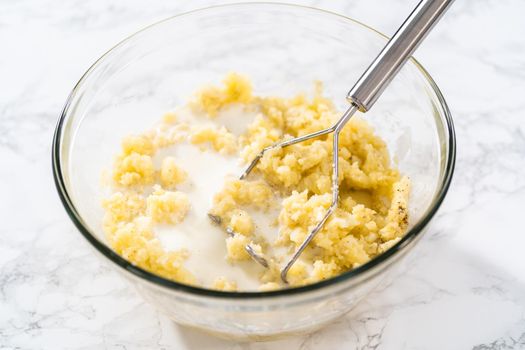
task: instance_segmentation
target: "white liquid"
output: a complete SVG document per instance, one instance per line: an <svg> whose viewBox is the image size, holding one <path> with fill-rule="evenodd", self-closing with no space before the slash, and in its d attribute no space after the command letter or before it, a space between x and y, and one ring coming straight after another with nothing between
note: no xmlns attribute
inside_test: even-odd
<svg viewBox="0 0 525 350"><path fill-rule="evenodd" d="M231 264L226 259L226 248L225 241L227 234L222 228L212 223L207 214L211 210L213 196L223 188L225 180L229 177L238 177L244 169L236 157L222 155L212 150L201 151L198 146L182 143L160 150L155 157L157 167L165 156L173 156L176 160L178 165L188 173L188 180L176 188L187 194L192 207L183 222L176 225L156 225L155 230L157 236L166 250L186 249L191 253L184 265L197 279L200 284L209 288L217 277L224 276L227 280L236 282L239 290L257 290L260 283L259 276L265 269L252 260ZM212 120L204 119L202 125L210 124L225 125L232 133L241 134L249 123L253 120L254 115L248 115L239 109L231 109ZM277 228L272 224L276 217L275 212L265 214L255 211L250 211L256 227L255 235L262 235L267 242L272 243L277 235ZM189 110L177 111L179 119L194 123L197 117L191 116Z"/></svg>

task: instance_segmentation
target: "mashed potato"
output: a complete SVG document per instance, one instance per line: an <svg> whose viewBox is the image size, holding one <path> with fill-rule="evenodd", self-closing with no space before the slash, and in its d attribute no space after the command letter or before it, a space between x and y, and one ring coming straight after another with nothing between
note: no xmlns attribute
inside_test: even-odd
<svg viewBox="0 0 525 350"><path fill-rule="evenodd" d="M235 135L226 126L190 125L179 121L177 113L167 113L156 131L127 137L123 140L121 152L116 158L113 174L113 192L103 203L106 213L104 225L110 245L121 255L133 263L161 276L185 283L199 284L199 276L194 276L184 268L184 262L192 250L166 251L154 235L156 224L179 225L191 209L191 204L184 192L176 189L187 180L187 174L175 157L165 157L157 169L154 165L155 154L162 148L184 142L208 152L239 157L246 163L252 160L263 148L281 140L299 136L329 127L339 118L340 114L329 100L324 97L319 83L312 98L302 94L289 98L255 96L250 81L237 74L229 74L221 87L209 86L198 92L187 107L195 114L195 121L218 120L220 113L234 105L258 113L241 135ZM244 180L226 179L223 189L217 189L210 212L221 219L221 226L233 230L233 235L225 236L226 258L236 269L251 260L244 247L248 244L270 262L269 268L258 276L261 291L283 288L279 273L282 266L323 216L331 203L332 136L328 135L267 153L259 162L249 178ZM340 193L338 207L287 274L291 286L299 286L330 278L361 265L388 249L404 235L408 225L408 199L411 183L391 163L386 145L365 120L354 117L341 132L339 141ZM272 217L278 237L272 242L260 237L260 232L252 217L253 213ZM210 287L218 290L233 291L238 289L236 282L219 275Z"/></svg>

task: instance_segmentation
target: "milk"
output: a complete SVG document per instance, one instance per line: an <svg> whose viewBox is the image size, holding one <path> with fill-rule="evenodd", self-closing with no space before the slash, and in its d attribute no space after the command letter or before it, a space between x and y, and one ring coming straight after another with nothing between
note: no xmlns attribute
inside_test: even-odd
<svg viewBox="0 0 525 350"><path fill-rule="evenodd" d="M176 160L178 165L187 172L188 177L184 184L177 186L177 190L185 192L192 206L183 222L175 225L156 225L154 229L157 236L166 250L175 250L183 248L189 251L190 255L184 266L195 276L200 284L206 287L210 287L218 276L226 277L230 281L236 281L239 290L257 290L260 283L259 277L266 269L252 260L231 264L226 259L226 248L225 241L227 234L224 229L212 223L207 214L212 207L213 196L223 188L226 178L238 178L246 165L241 163L238 157L223 155L211 149L202 149L197 145L192 145L186 141L158 151L154 160L157 167L165 156L173 156ZM239 135L245 131L246 127L255 118L255 113L247 113L238 108L231 108L221 113L214 119L194 116L187 107L176 112L180 121L185 121L192 124L205 125L225 126L230 132ZM255 224L255 234L271 244L277 236L277 228L274 224L278 212L276 210L265 213L254 210L248 210Z"/></svg>

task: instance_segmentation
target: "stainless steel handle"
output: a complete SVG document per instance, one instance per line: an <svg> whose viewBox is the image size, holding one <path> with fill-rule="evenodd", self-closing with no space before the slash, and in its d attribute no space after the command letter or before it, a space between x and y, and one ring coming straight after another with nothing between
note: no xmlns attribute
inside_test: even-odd
<svg viewBox="0 0 525 350"><path fill-rule="evenodd" d="M438 21L454 0L422 0L389 41L383 49L359 79L352 89L347 93L347 100L358 107L361 112L365 112L369 110L387 86L432 28Z"/></svg>

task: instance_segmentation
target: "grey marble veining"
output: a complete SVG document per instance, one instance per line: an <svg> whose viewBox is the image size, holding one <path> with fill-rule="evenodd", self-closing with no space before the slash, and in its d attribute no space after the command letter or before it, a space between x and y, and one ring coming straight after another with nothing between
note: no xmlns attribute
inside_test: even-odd
<svg viewBox="0 0 525 350"><path fill-rule="evenodd" d="M457 170L448 196L429 233L412 259L412 268L399 279L378 289L361 304L351 318L343 318L321 331L305 336L265 343L245 344L228 342L178 327L147 304L98 257L73 227L58 200L52 180L50 162L51 136L62 105L73 85L92 62L119 40L146 25L176 13L221 2L200 0L190 2L121 0L98 1L0 0L0 194L0 349L269 349L525 349L525 232L522 225L525 195L525 3L521 0L458 0L416 55L436 80L448 101L456 123L458 144ZM356 0L292 1L350 15L390 35L417 1Z"/></svg>

